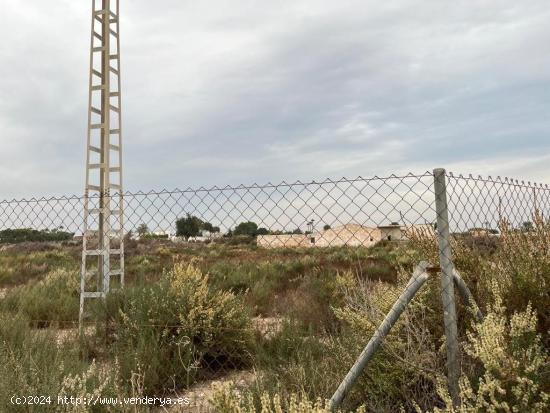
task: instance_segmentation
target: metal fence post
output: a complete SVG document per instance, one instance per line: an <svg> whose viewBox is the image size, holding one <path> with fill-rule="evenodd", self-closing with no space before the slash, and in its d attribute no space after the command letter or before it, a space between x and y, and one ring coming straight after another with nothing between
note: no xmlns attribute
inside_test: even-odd
<svg viewBox="0 0 550 413"><path fill-rule="evenodd" d="M457 322L454 289L452 253L451 249L446 186L446 176L445 169L434 169L434 186L437 220L437 226L440 264L442 276L441 279L446 345L448 389L454 405L456 406L460 405L459 386L460 369L459 350L457 335Z"/></svg>
<svg viewBox="0 0 550 413"><path fill-rule="evenodd" d="M483 322L484 318L483 314L476 302L469 288L456 269L455 268L453 273L455 284L459 292L463 297L467 304L473 311L476 318L479 323Z"/></svg>
<svg viewBox="0 0 550 413"><path fill-rule="evenodd" d="M397 321L415 295L428 279L428 274L426 270L430 265L426 262L421 262L415 269L412 276L405 289L396 301L378 328L375 332L362 352L335 392L330 400L330 410L333 412L337 411L346 395L352 388L359 378L367 364L374 355L376 351L393 326Z"/></svg>

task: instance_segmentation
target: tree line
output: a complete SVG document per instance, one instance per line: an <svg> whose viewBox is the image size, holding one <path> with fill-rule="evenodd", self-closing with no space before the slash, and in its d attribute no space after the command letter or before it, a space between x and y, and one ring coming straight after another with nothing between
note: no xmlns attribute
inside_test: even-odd
<svg viewBox="0 0 550 413"><path fill-rule="evenodd" d="M214 234L219 234L221 231L219 226L215 226L211 223L201 219L196 216L187 213L185 217L180 218L176 220L176 236L188 239L192 237L197 237L203 235L205 231ZM233 236L242 236L255 237L261 235L303 234L309 234L298 228L291 231L274 230L270 230L264 227L259 226L256 222L250 221L243 221L227 231L224 236L228 237ZM143 223L135 230L141 238L156 237L151 234L147 225ZM323 229L326 230L330 229L330 225L325 225Z"/></svg>
<svg viewBox="0 0 550 413"><path fill-rule="evenodd" d="M27 228L0 230L0 244L7 243L11 244L25 242L46 242L67 241L73 239L75 233L65 232L62 227L54 230L45 229L47 230L39 230Z"/></svg>

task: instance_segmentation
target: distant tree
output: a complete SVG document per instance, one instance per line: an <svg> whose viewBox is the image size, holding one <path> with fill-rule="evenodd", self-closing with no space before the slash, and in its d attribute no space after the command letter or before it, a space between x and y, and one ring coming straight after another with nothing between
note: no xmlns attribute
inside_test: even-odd
<svg viewBox="0 0 550 413"><path fill-rule="evenodd" d="M523 221L522 227L522 231L527 232L531 232L534 230L534 226L532 222L528 221L524 222Z"/></svg>
<svg viewBox="0 0 550 413"><path fill-rule="evenodd" d="M268 229L261 227L257 229L256 234L257 235L266 235L270 234L270 231Z"/></svg>
<svg viewBox="0 0 550 413"><path fill-rule="evenodd" d="M214 226L209 222L203 222L202 225L201 229L207 231L211 233L218 233L220 232L220 228L216 226Z"/></svg>
<svg viewBox="0 0 550 413"><path fill-rule="evenodd" d="M325 231L326 231L331 229L331 226L327 224L325 224L323 228L324 230Z"/></svg>
<svg viewBox="0 0 550 413"><path fill-rule="evenodd" d="M301 229L297 228L293 231L292 230L292 234L303 234L303 231Z"/></svg>
<svg viewBox="0 0 550 413"><path fill-rule="evenodd" d="M256 223L249 221L245 222L242 222L236 226L233 232L233 235L241 235L254 236L257 234L258 226Z"/></svg>
<svg viewBox="0 0 550 413"><path fill-rule="evenodd" d="M136 231L139 236L142 237L148 233L149 233L149 229L147 225L144 222L137 227Z"/></svg>
<svg viewBox="0 0 550 413"><path fill-rule="evenodd" d="M195 237L199 235L204 224L202 220L195 216L191 216L188 212L185 218L181 218L176 221L176 235L185 237L187 239L190 237Z"/></svg>
<svg viewBox="0 0 550 413"><path fill-rule="evenodd" d="M207 222L203 222L201 228L201 229L209 232L213 232L213 225L211 223Z"/></svg>
<svg viewBox="0 0 550 413"><path fill-rule="evenodd" d="M74 234L57 229L51 230L47 229L43 230L39 230L24 228L18 229L8 229L0 231L0 243L9 243L32 242L50 242L67 241L73 239Z"/></svg>
<svg viewBox="0 0 550 413"><path fill-rule="evenodd" d="M166 234L160 234L148 233L143 236L144 239L168 239L170 235Z"/></svg>

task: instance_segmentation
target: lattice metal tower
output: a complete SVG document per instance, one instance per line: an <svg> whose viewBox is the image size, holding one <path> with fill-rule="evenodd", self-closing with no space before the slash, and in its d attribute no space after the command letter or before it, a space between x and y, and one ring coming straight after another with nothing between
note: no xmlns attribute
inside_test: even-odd
<svg viewBox="0 0 550 413"><path fill-rule="evenodd" d="M84 218L84 225L81 278L80 315L81 326L84 316L84 306L86 299L97 298L104 298L111 288L111 284L118 281L111 278L117 276L121 287L124 283L124 252L122 162L121 78L120 69L119 0L93 0L90 54L89 97Z"/></svg>

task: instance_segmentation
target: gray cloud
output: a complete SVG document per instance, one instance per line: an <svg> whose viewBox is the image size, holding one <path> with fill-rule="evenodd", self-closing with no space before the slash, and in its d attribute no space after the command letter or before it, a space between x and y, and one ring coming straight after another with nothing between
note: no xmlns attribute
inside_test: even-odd
<svg viewBox="0 0 550 413"><path fill-rule="evenodd" d="M146 0L122 1L122 38L126 185L128 189L140 189L270 181L422 171L441 165L460 172L503 174L550 181L545 154L549 151L550 59L550 10L543 0L520 4L512 1L458 2L353 1L207 2L167 1L153 5ZM0 35L9 40L0 44L0 198L41 193L80 193L83 187L90 2L59 1L55 2L1 0L4 12L0 20Z"/></svg>

